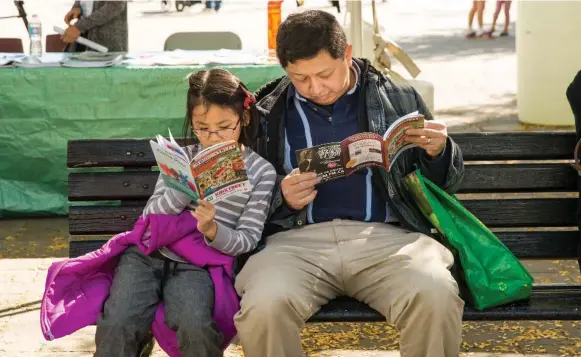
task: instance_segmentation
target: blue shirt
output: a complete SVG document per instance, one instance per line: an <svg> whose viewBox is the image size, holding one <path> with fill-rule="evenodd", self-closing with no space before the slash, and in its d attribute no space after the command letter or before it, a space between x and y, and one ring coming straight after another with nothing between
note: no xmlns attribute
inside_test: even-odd
<svg viewBox="0 0 581 357"><path fill-rule="evenodd" d="M297 167L296 150L332 142L339 142L352 135L360 132L358 120L358 111L360 91L360 70L354 62L353 70L356 76L356 85L332 105L322 106L311 102L301 96L291 84L289 88L286 107L285 140L285 169L288 174ZM307 208L307 215L308 223L318 223L338 219L347 219L359 221L384 222L388 221L388 212L387 203L382 200L379 194L373 186L372 179L373 173L371 169L362 169L347 177L321 184L316 187L318 193L315 199Z"/></svg>

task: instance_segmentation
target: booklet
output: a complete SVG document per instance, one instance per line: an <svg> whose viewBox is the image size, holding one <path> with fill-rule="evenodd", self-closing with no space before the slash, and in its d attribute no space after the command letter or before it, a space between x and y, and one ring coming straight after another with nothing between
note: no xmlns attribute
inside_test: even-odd
<svg viewBox="0 0 581 357"><path fill-rule="evenodd" d="M347 176L363 168L374 166L382 167L389 171L397 157L404 151L417 146L405 140L405 131L410 128L424 128L424 116L418 112L413 112L400 118L390 126L383 136L368 132L355 134L339 142L328 143L296 151L298 166L301 173L310 172L316 172L322 183Z"/></svg>
<svg viewBox="0 0 581 357"><path fill-rule="evenodd" d="M233 195L250 191L251 187L239 144L235 140L216 144L201 151L192 158L188 156L187 152L176 143L170 132L170 141L159 135L156 137L157 141L150 140L150 143L162 177L167 185L186 194L196 203L201 198L214 203Z"/></svg>

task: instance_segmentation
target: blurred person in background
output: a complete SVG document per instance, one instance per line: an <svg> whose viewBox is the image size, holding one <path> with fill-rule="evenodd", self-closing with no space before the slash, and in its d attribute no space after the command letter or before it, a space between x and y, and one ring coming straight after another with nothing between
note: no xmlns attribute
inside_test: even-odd
<svg viewBox="0 0 581 357"><path fill-rule="evenodd" d="M127 0L121 1L75 1L72 8L65 16L64 20L68 27L65 31L62 37L63 42L71 44L68 51L77 52L84 51L85 47L75 42L81 36L106 47L112 52L128 52L128 31L127 8ZM72 20L77 20L73 25Z"/></svg>
<svg viewBox="0 0 581 357"><path fill-rule="evenodd" d="M468 16L468 30L466 34L466 38L471 38L480 37L484 35L483 24L483 17L485 6L485 1L481 0L474 0L472 6ZM478 29L476 32L473 28L473 21L476 14L477 16L478 25Z"/></svg>
<svg viewBox="0 0 581 357"><path fill-rule="evenodd" d="M218 12L220 10L221 6L221 0L206 0L205 3L205 8L206 9L202 10L206 12L214 10L216 12Z"/></svg>
<svg viewBox="0 0 581 357"><path fill-rule="evenodd" d="M493 17L493 21L490 29L488 33L487 32L487 37L492 38L498 18L503 7L504 7L504 16L505 22L503 31L498 36L509 36L510 17L510 13L511 1L509 0L499 0L496 4L496 8Z"/></svg>

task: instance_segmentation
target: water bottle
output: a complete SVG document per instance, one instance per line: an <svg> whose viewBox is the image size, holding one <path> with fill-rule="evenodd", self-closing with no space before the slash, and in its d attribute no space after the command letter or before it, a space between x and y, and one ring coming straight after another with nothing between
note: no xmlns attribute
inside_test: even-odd
<svg viewBox="0 0 581 357"><path fill-rule="evenodd" d="M41 57L43 51L42 46L42 26L39 18L37 15L33 15L29 22L28 30L30 38L30 57Z"/></svg>

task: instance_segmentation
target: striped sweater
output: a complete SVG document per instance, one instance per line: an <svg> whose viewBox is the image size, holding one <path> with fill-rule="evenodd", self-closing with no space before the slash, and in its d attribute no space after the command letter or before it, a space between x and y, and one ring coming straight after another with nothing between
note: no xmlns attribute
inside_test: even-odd
<svg viewBox="0 0 581 357"><path fill-rule="evenodd" d="M234 195L215 203L217 228L216 238L212 241L206 240L208 245L228 255L239 255L253 250L259 242L269 210L272 194L276 179L276 173L273 166L267 161L249 148L244 148L242 153L251 186L251 192ZM185 209L193 210L197 207L186 195L166 185L160 175L153 194L144 208L143 215L152 214L168 214L175 215L179 214ZM179 261L184 261L166 248L162 248L160 252L167 257ZM186 148L189 153L193 158L200 149L200 145L193 145Z"/></svg>

